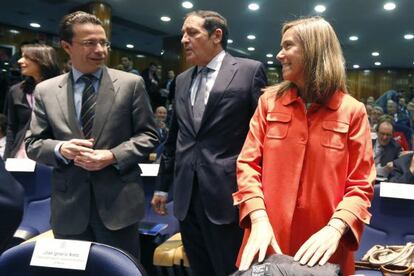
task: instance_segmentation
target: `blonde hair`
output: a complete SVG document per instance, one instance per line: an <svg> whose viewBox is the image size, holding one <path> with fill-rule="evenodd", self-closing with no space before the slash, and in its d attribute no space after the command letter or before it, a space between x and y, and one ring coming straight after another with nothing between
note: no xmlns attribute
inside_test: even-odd
<svg viewBox="0 0 414 276"><path fill-rule="evenodd" d="M304 98L320 104L325 104L337 89L347 94L346 81L345 63L339 41L332 27L327 21L320 17L310 17L308 18L303 18L285 23L282 28L282 35L289 29L293 29L301 44L303 51L305 81L305 85L303 93ZM288 90L296 85L289 81L283 81L282 83L267 88L266 91L275 91L279 98Z"/></svg>

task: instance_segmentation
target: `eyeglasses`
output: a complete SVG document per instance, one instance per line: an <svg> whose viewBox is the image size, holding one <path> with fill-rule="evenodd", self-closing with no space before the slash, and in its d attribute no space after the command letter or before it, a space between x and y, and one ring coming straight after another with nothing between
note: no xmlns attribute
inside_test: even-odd
<svg viewBox="0 0 414 276"><path fill-rule="evenodd" d="M110 41L102 40L98 41L96 40L92 40L74 41L75 40L71 41L79 44L88 48L93 48L97 47L98 44L103 47L108 48L110 48L111 44Z"/></svg>

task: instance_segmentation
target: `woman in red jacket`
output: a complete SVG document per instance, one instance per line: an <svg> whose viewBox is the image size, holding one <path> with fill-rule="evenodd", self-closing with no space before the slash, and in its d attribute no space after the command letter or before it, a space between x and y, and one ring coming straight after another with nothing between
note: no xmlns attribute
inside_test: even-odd
<svg viewBox="0 0 414 276"><path fill-rule="evenodd" d="M319 16L290 22L283 25L281 49L276 58L281 62L284 82L267 88L250 123L250 130L237 163L238 192L233 195L235 204L240 206L240 225L246 230L238 261L240 270L248 269L257 252L259 261L272 252L281 253L293 256L296 261L311 266L329 261L340 265L345 276L354 272L353 250L357 249L364 223L369 223L370 217L369 209L375 175L369 124L364 105L347 94L344 61L339 42L331 25Z"/></svg>

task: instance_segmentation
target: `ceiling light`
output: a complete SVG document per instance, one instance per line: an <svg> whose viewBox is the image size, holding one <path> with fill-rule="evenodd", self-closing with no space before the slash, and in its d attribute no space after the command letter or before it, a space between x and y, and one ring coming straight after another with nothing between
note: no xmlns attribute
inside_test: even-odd
<svg viewBox="0 0 414 276"><path fill-rule="evenodd" d="M126 44L126 47L130 49L134 48L134 45L132 44Z"/></svg>
<svg viewBox="0 0 414 276"><path fill-rule="evenodd" d="M404 37L406 40L410 40L414 38L414 35L412 34L405 34Z"/></svg>
<svg viewBox="0 0 414 276"><path fill-rule="evenodd" d="M396 4L393 2L386 2L388 3L384 4L383 8L386 10L394 10L396 8Z"/></svg>
<svg viewBox="0 0 414 276"><path fill-rule="evenodd" d="M357 64L354 64L353 67L355 69L357 69L361 67Z"/></svg>
<svg viewBox="0 0 414 276"><path fill-rule="evenodd" d="M162 16L160 19L162 20L160 21L167 22L171 21L171 18L167 16Z"/></svg>
<svg viewBox="0 0 414 276"><path fill-rule="evenodd" d="M248 47L247 50L250 51L254 51L256 49L253 47Z"/></svg>
<svg viewBox="0 0 414 276"><path fill-rule="evenodd" d="M41 26L41 25L35 22L30 23L30 26L34 28L40 28Z"/></svg>
<svg viewBox="0 0 414 276"><path fill-rule="evenodd" d="M323 13L326 9L327 8L323 5L316 5L314 8L315 11L319 13Z"/></svg>
<svg viewBox="0 0 414 276"><path fill-rule="evenodd" d="M273 54L269 53L265 55L267 56L265 57L272 58L273 56Z"/></svg>
<svg viewBox="0 0 414 276"><path fill-rule="evenodd" d="M371 55L374 56L379 56L380 55L379 52L372 52Z"/></svg>
<svg viewBox="0 0 414 276"><path fill-rule="evenodd" d="M145 55L139 54L137 54L136 57L139 58L145 58Z"/></svg>
<svg viewBox="0 0 414 276"><path fill-rule="evenodd" d="M251 34L247 36L247 39L252 40L256 39L256 36Z"/></svg>
<svg viewBox="0 0 414 276"><path fill-rule="evenodd" d="M13 34L19 34L20 32L19 31L14 29L10 29L9 32Z"/></svg>
<svg viewBox="0 0 414 276"><path fill-rule="evenodd" d="M232 39L228 39L227 42L228 44L232 44L233 42L233 40Z"/></svg>
<svg viewBox="0 0 414 276"><path fill-rule="evenodd" d="M255 11L259 9L261 7L256 3L250 3L248 6L249 9L253 11Z"/></svg>
<svg viewBox="0 0 414 276"><path fill-rule="evenodd" d="M375 62L374 65L379 66L383 63L380 62Z"/></svg>
<svg viewBox="0 0 414 276"><path fill-rule="evenodd" d="M352 35L354 36L350 36L349 39L349 40L353 41L357 41L359 39L358 36Z"/></svg>
<svg viewBox="0 0 414 276"><path fill-rule="evenodd" d="M182 7L186 9L190 9L193 8L193 4L189 1L186 1L182 2Z"/></svg>
<svg viewBox="0 0 414 276"><path fill-rule="evenodd" d="M272 65L275 63L272 61L267 61L267 64Z"/></svg>
<svg viewBox="0 0 414 276"><path fill-rule="evenodd" d="M4 62L4 65L7 66L10 64L8 62Z"/></svg>
<svg viewBox="0 0 414 276"><path fill-rule="evenodd" d="M366 68L363 72L366 74L370 73L371 71L367 69Z"/></svg>

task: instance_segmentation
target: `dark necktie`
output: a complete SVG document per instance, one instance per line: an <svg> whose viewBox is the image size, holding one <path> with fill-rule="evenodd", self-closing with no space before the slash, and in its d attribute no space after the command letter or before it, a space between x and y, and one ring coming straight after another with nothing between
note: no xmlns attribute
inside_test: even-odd
<svg viewBox="0 0 414 276"><path fill-rule="evenodd" d="M206 88L207 75L210 69L207 67L202 68L198 74L199 74L199 81L195 98L193 109L194 124L196 129L196 131L198 131L200 127L205 108L205 97L207 86Z"/></svg>
<svg viewBox="0 0 414 276"><path fill-rule="evenodd" d="M86 74L88 75L83 75L79 78L85 83L85 87L82 94L81 120L82 127L85 138L91 138L93 123L94 118L95 114L96 96L95 90L93 84L95 77L92 75Z"/></svg>

